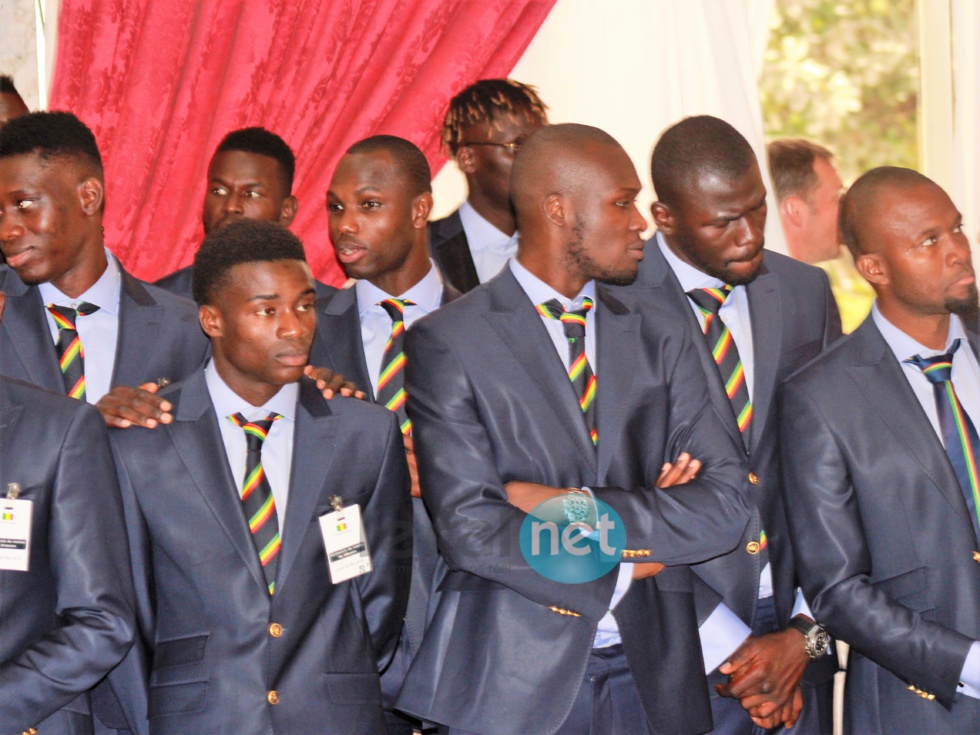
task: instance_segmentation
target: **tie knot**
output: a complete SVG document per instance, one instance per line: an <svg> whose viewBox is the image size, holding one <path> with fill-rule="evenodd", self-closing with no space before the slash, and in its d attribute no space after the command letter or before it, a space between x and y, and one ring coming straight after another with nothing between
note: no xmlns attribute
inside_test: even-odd
<svg viewBox="0 0 980 735"><path fill-rule="evenodd" d="M228 417L232 422L238 426L245 432L248 452L260 451L263 443L267 437L270 428L273 422L282 418L282 414L270 413L264 419L249 421L239 412Z"/></svg>
<svg viewBox="0 0 980 735"><path fill-rule="evenodd" d="M542 317L560 321L563 325L566 338L572 340L583 337L585 333L586 314L593 308L594 302L590 297L584 297L580 308L566 311L558 299L552 299L537 306L537 311Z"/></svg>
<svg viewBox="0 0 980 735"><path fill-rule="evenodd" d="M406 306L413 306L417 304L407 299L393 299L384 300L378 303L387 313L393 322L404 322L404 310Z"/></svg>
<svg viewBox="0 0 980 735"><path fill-rule="evenodd" d="M716 288L708 288L694 289L686 293L689 297L700 309L706 315L717 315L721 307L725 302L732 290L731 286L726 285Z"/></svg>
<svg viewBox="0 0 980 735"><path fill-rule="evenodd" d="M52 315L60 329L68 329L75 330L75 323L77 316L83 316L91 314L98 310L99 306L86 302L80 302L77 308L52 304L47 304L46 307Z"/></svg>
<svg viewBox="0 0 980 735"><path fill-rule="evenodd" d="M949 352L929 357L918 355L909 358L905 361L918 368L932 384L937 384L951 381L952 362L953 356L959 347L961 341L957 339L953 344Z"/></svg>

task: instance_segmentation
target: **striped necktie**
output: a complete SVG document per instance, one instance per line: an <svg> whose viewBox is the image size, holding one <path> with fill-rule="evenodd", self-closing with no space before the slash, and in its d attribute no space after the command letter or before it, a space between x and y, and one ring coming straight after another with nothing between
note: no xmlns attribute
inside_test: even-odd
<svg viewBox="0 0 980 735"><path fill-rule="evenodd" d="M749 448L750 429L752 414L752 408L742 363L735 343L730 331L718 314L721 307L733 288L726 285L719 288L709 288L697 289L687 292L688 297L696 304L704 317L703 330L724 384L727 395L731 403L745 450Z"/></svg>
<svg viewBox="0 0 980 735"><path fill-rule="evenodd" d="M581 407L592 442L595 446L598 440L595 410L595 399L597 388L597 380L587 359L585 345L585 333L586 315L593 307L594 302L590 297L583 297L581 309L565 311L562 304L555 298L537 306L538 314L547 319L559 320L562 324L569 347L569 368L568 373Z"/></svg>
<svg viewBox="0 0 980 735"><path fill-rule="evenodd" d="M392 329L383 354L376 395L377 402L397 414L402 433L408 436L411 432L411 424L405 408L406 396L404 389L404 368L405 364L404 343L405 324L404 319L405 306L415 306L414 302L403 299L386 299L378 303L392 319Z"/></svg>
<svg viewBox="0 0 980 735"><path fill-rule="evenodd" d="M261 457L262 447L272 423L283 416L272 412L263 420L249 421L239 412L227 418L245 431L247 446L245 476L241 493L243 508L264 573L270 595L274 593L278 556L281 547L278 518L271 488L262 466Z"/></svg>
<svg viewBox="0 0 980 735"><path fill-rule="evenodd" d="M76 328L77 317L91 314L98 310L98 306L82 301L77 308L49 304L45 306L54 319L59 329L57 348L60 366L67 396L81 400L85 400L84 350Z"/></svg>
<svg viewBox="0 0 980 735"><path fill-rule="evenodd" d="M919 369L932 384L945 450L957 477L969 510L976 535L980 540L980 481L978 481L977 450L980 444L975 426L963 408L956 394L951 378L953 356L959 347L962 340L957 339L948 353L930 357L914 356L905 360Z"/></svg>

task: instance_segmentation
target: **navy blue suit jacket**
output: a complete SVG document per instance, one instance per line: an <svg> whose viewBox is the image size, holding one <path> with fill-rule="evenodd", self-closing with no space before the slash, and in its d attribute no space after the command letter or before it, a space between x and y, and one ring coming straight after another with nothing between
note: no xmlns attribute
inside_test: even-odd
<svg viewBox="0 0 980 735"><path fill-rule="evenodd" d="M198 323L197 308L194 304L131 276L120 266L122 278L117 349L111 385L135 386L165 378L173 382L180 381L202 365L211 348ZM0 373L24 380L57 393L65 394L63 378L59 365L56 347L50 335L45 310L38 287L25 284L12 269L3 266L0 270L0 289L7 297L0 329Z"/></svg>
<svg viewBox="0 0 980 735"><path fill-rule="evenodd" d="M429 244L430 254L442 273L444 280L461 293L465 293L475 288L480 282L458 211L458 209L446 217L429 223Z"/></svg>
<svg viewBox="0 0 980 735"><path fill-rule="evenodd" d="M845 698L845 731L878 735L934 733L977 733L980 726L980 701L955 692L971 642L980 639L980 548L959 483L939 438L911 388L897 360L870 316L856 331L839 342L781 386L779 410L787 509L801 582L817 618L834 635L851 644ZM967 325L971 348L977 356L977 324Z"/></svg>
<svg viewBox="0 0 980 735"><path fill-rule="evenodd" d="M695 734L710 729L711 720L694 610L690 564L732 550L749 517L739 490L745 466L711 407L703 377L688 379L685 365L696 360L688 331L668 326L666 314L636 307L598 288L597 399L598 448L594 447L566 371L535 309L508 267L494 279L414 324L406 338L408 403L424 495L449 572L440 588L442 594L399 700L399 706L419 718L492 735L554 732L566 718L582 682L599 620L607 613L617 577L615 572L585 584L562 584L543 577L526 562L517 544L524 513L507 503L504 483L514 479L562 487L589 486L624 519L629 549L669 566L657 576L634 583L614 612L639 695L653 730ZM684 451L706 460L697 480L669 492L653 489L662 464ZM678 692L684 692L684 707L678 706Z"/></svg>
<svg viewBox="0 0 980 735"><path fill-rule="evenodd" d="M0 724L4 732L17 733L35 727L42 733L69 735L91 732L91 704L88 692L131 648L135 633L134 602L122 508L103 420L93 407L8 378L0 378L0 498L5 497L9 482L21 485L20 497L33 502L29 572L0 570Z"/></svg>
<svg viewBox="0 0 980 735"><path fill-rule="evenodd" d="M133 553L140 635L134 652L114 674L120 689L127 686L129 708L145 712L153 735L197 733L375 733L384 731L378 671L387 664L397 642L408 593L408 575L397 567L410 564L412 535L407 468L395 414L343 396L325 402L311 381L303 379L297 411L291 480L274 597L270 596L228 464L203 370L163 393L174 405L174 423L149 430L134 428L112 432L111 441L118 468ZM330 582L318 517L331 511L330 495L360 505L375 571L336 585ZM267 702L268 691L278 692L278 705ZM272 623L281 625L281 635L269 634Z"/></svg>

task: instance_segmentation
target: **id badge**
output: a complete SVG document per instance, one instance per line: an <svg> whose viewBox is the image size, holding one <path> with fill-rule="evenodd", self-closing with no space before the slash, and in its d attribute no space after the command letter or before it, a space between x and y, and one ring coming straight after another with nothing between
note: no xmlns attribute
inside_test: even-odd
<svg viewBox="0 0 980 735"><path fill-rule="evenodd" d="M29 567L31 525L33 506L33 502L28 499L0 499L0 570L28 572Z"/></svg>
<svg viewBox="0 0 980 735"><path fill-rule="evenodd" d="M344 507L319 517L319 522L325 546L331 582L337 584L372 571L373 567L363 527L360 506L356 505Z"/></svg>

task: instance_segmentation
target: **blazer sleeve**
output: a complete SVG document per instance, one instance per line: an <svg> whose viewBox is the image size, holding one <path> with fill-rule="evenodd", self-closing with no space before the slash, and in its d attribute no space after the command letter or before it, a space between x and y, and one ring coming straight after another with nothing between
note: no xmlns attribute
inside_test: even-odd
<svg viewBox="0 0 980 735"><path fill-rule="evenodd" d="M380 672L386 668L397 645L407 605L410 585L413 547L411 489L403 442L395 413L387 412L385 418L390 420L374 490L361 510L364 527L372 558L373 572L355 578Z"/></svg>
<svg viewBox="0 0 980 735"><path fill-rule="evenodd" d="M881 666L905 680L936 694L938 700L950 707L972 639L938 623L924 619L919 613L898 603L870 582L872 566L866 534L874 531L872 518L862 523L857 490L850 480L847 464L829 424L810 394L792 381L782 387L779 410L784 488L793 488L786 498L788 519L802 587L816 617L835 637L846 641Z"/></svg>
<svg viewBox="0 0 980 735"><path fill-rule="evenodd" d="M133 595L120 499L103 420L95 409L83 404L72 417L60 448L38 450L38 455L56 460L48 525L48 551L56 582L55 599L60 625L13 658L0 663L0 721L6 731L19 732L33 726L96 684L128 651L134 638Z"/></svg>
<svg viewBox="0 0 980 735"><path fill-rule="evenodd" d="M666 447L650 446L649 453L665 452L664 461L672 462L684 452L704 463L698 475L687 484L666 489L647 487L608 487L592 488L598 498L610 505L624 521L628 548L648 548L651 553L637 561L654 561L668 565L695 564L729 552L739 543L750 516L744 493L746 470L744 453L733 441L710 403L707 382L689 333L678 331L660 343L669 398Z"/></svg>
<svg viewBox="0 0 980 735"><path fill-rule="evenodd" d="M425 489L423 499L436 531L440 551L450 570L465 572L506 587L539 604L573 610L595 623L608 611L617 575L610 573L592 582L572 585L551 581L529 566L519 548L520 528L526 514L507 502L504 482L496 467L492 439L481 420L475 395L464 367L452 347L423 320L416 323L406 336L408 412L411 417L421 486ZM516 427L526 432L531 427Z"/></svg>

